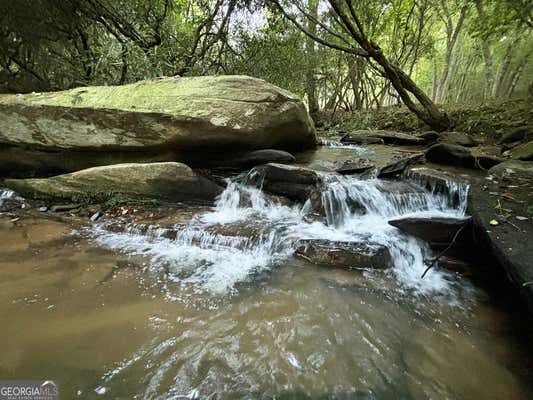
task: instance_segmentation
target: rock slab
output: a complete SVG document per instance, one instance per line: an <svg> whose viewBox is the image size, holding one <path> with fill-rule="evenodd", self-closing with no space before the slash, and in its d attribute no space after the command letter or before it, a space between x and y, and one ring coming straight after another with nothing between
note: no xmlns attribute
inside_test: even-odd
<svg viewBox="0 0 533 400"><path fill-rule="evenodd" d="M153 79L121 86L85 87L59 92L0 96L0 174L14 169L71 171L97 165L126 162L202 160L202 154L209 152L231 152L264 149L304 149L316 146L315 128L303 102L294 95L263 80L244 76L208 76L202 77Z"/></svg>
<svg viewBox="0 0 533 400"><path fill-rule="evenodd" d="M133 198L163 199L176 202L200 202L211 201L223 191L221 187L203 177L197 175L189 167L184 164L172 162L164 163L136 164L118 164L87 169L68 174L60 175L49 178L37 179L6 179L3 185L29 197L40 198L86 200L100 200L106 197L117 195Z"/></svg>

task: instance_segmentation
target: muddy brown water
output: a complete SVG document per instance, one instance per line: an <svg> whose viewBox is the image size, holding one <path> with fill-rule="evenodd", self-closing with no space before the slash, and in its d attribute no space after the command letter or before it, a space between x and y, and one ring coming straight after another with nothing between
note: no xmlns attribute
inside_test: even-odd
<svg viewBox="0 0 533 400"><path fill-rule="evenodd" d="M53 379L59 381L63 399L470 399L533 399L533 323L522 304L514 297L501 274L480 282L456 275L463 289L457 301L442 301L432 296L401 291L387 271L368 273L316 267L300 259L289 258L280 265L250 277L229 294L212 294L168 278L164 273L150 270L150 259L104 249L80 232L89 222L61 222L30 213L17 216L0 214L0 341L3 345L0 361L0 379ZM317 168L330 168L333 162L358 156L354 149L324 149L299 157L299 161ZM190 218L198 210L190 209L177 216L175 209L162 223ZM368 153L369 158L379 162L382 156ZM489 268L481 263L477 268Z"/></svg>
<svg viewBox="0 0 533 400"><path fill-rule="evenodd" d="M429 298L392 295L385 280L367 277L357 272L312 267L294 259L245 285L232 295L220 296L199 293L146 271L142 260L98 248L88 240L72 233L73 225L27 216L11 223L9 215L0 218L0 340L4 345L0 362L0 376L4 379L58 379L63 398L191 398L327 398L425 399L430 398L476 399L526 399L532 396L531 349L526 342L532 338L527 318L518 321L510 308L518 305L493 300L480 288L462 305L444 305Z"/></svg>

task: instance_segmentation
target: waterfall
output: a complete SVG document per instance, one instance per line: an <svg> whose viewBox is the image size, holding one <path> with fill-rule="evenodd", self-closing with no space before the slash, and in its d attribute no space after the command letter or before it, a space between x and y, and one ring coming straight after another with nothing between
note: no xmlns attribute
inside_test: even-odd
<svg viewBox="0 0 533 400"><path fill-rule="evenodd" d="M127 253L148 256L152 268L165 270L172 279L187 283L193 283L196 287L218 293L225 293L235 289L235 285L250 278L255 274L289 261L300 239L318 239L344 241L383 245L388 248L393 260L392 272L402 287L422 293L446 291L449 286L446 273L435 270L421 281L420 276L425 268L424 262L431 254L424 242L404 234L387 223L390 219L405 216L465 216L467 186L450 183L448 192L429 190L412 183L348 177L332 174L322 174L321 205L324 219L312 220L306 218L312 210L309 202L302 206L287 206L268 196L258 188L231 181L211 211L197 215L187 223L167 228L162 228L136 224L125 224L118 229L107 224L98 224L91 234L100 245Z"/></svg>

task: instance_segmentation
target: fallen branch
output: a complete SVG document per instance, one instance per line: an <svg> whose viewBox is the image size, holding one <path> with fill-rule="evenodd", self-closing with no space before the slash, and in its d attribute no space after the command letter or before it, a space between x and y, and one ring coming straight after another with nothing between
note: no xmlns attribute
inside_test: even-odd
<svg viewBox="0 0 533 400"><path fill-rule="evenodd" d="M436 263L455 243L456 240L461 232L468 224L469 223L466 223L458 229L449 245L435 258L432 261L426 269L421 276L421 279L423 279L427 273Z"/></svg>

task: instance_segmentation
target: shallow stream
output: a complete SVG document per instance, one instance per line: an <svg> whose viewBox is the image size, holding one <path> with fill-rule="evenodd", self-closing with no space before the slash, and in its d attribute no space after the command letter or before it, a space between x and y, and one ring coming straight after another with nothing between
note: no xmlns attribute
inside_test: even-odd
<svg viewBox="0 0 533 400"><path fill-rule="evenodd" d="M468 186L449 181L447 194L425 189L413 182L345 177L327 173L328 157L304 159L305 165L322 166L322 211L318 217L309 203L293 206L268 196L251 184L257 177L243 175L232 180L214 208L187 208L179 223L152 225L108 220L91 225L72 224L40 218L15 220L0 215L0 317L3 322L0 339L5 344L0 362L0 375L6 379L58 379L64 398L245 399L525 399L533 397L533 374L531 370L531 326L515 317L516 307L466 277L434 267L423 280L421 276L433 254L424 242L401 233L386 221L401 216L465 216ZM393 259L389 269L346 270L316 266L294 254L299 239L347 241L387 247ZM326 153L344 151L334 148L320 150Z"/></svg>

